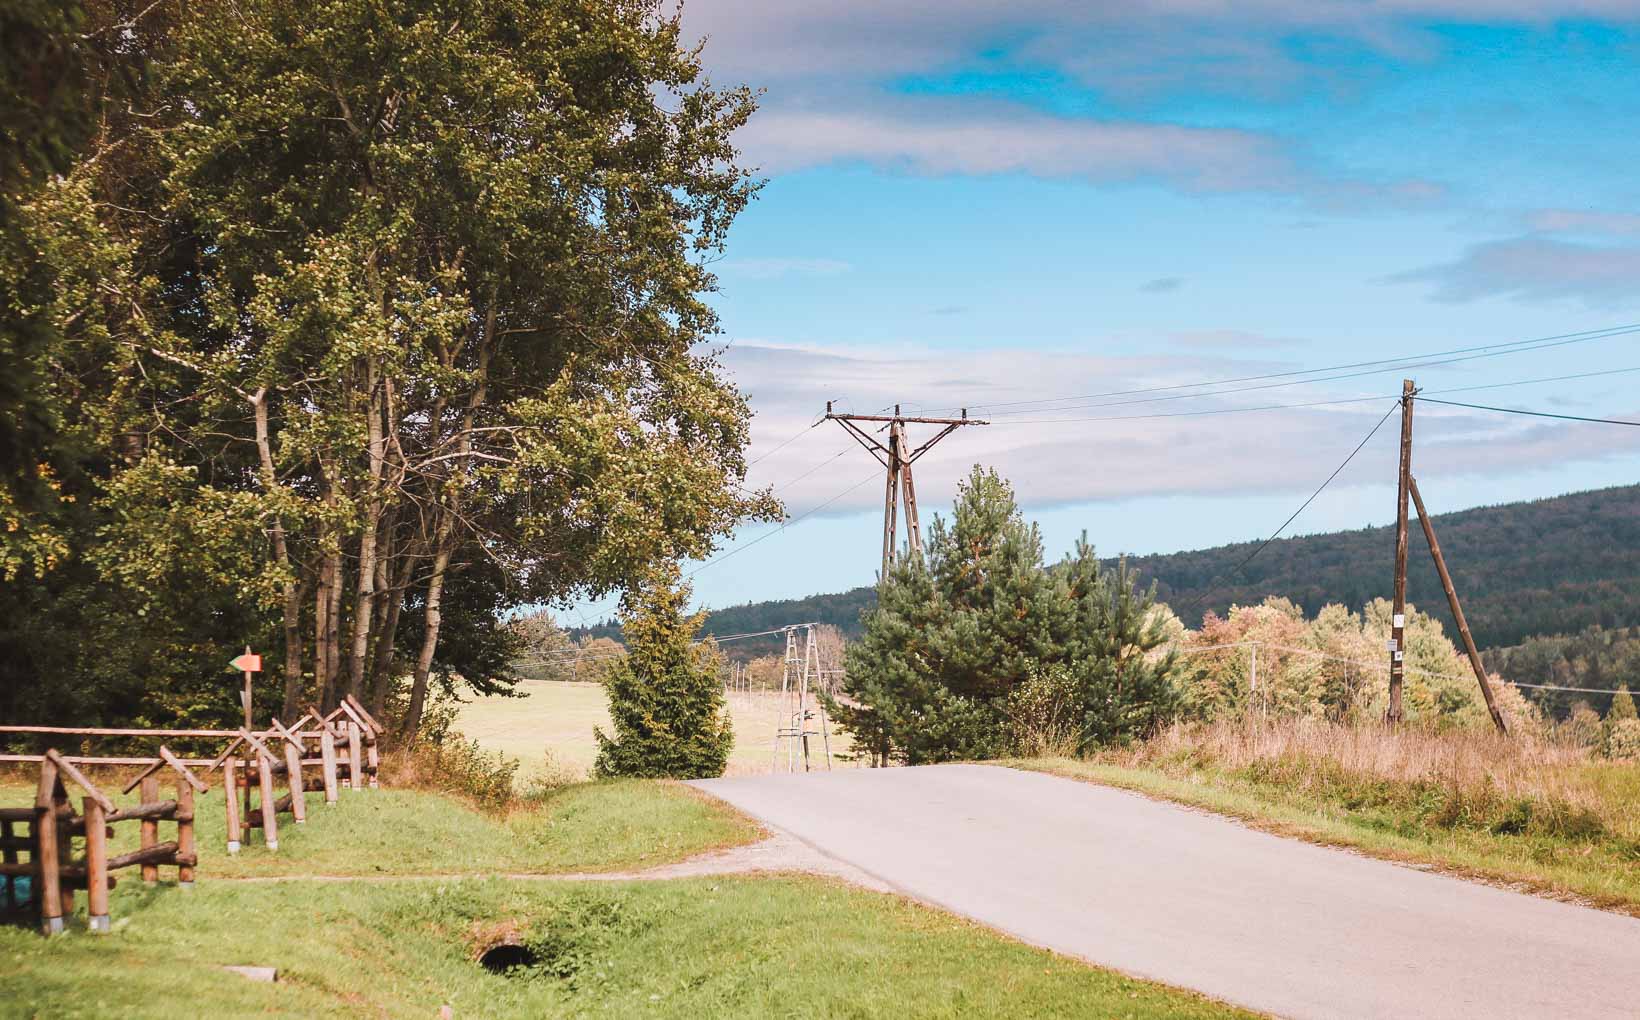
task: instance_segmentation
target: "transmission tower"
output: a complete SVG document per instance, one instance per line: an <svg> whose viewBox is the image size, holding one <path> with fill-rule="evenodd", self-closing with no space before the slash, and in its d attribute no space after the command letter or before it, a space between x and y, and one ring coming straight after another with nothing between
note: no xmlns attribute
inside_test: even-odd
<svg viewBox="0 0 1640 1020"><path fill-rule="evenodd" d="M832 402L827 401L825 418L839 422L886 470L886 479L881 581L886 579L896 554L897 496L903 491L907 535L912 553L920 556L922 549L919 520L912 474L912 464L942 439L962 426L990 424L986 421L968 418L965 407L960 418L903 417L897 404L893 416L844 414L833 413ZM943 429L916 449L909 449L905 428L907 424L941 425ZM859 426L861 422L883 423L870 433ZM876 437L885 430L889 434L886 444Z"/></svg>
<svg viewBox="0 0 1640 1020"><path fill-rule="evenodd" d="M822 740L826 770L833 768L829 741L829 722L822 702L811 699L811 685L819 682L819 653L814 634L814 623L785 627L786 649L782 680L780 707L774 743L772 771L780 772L782 748L785 752L786 772L796 772L800 761L803 772L811 771L810 738L817 736ZM803 635L800 652L799 631Z"/></svg>

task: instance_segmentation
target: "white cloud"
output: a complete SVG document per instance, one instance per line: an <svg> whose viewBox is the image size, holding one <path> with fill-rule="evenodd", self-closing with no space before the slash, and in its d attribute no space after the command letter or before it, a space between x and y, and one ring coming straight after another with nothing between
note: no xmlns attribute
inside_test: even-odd
<svg viewBox="0 0 1640 1020"><path fill-rule="evenodd" d="M1486 297L1510 297L1526 301L1577 298L1592 306L1640 305L1640 246L1596 246L1536 237L1522 237L1473 245L1456 260L1389 277L1389 282L1424 282L1434 284L1433 296L1440 301L1459 302Z"/></svg>
<svg viewBox="0 0 1640 1020"><path fill-rule="evenodd" d="M1210 399L1154 400L1172 394L1096 396L1210 378L1228 378L1290 368L1292 364L1211 356L1129 357L1008 350L952 353L831 351L774 347L742 341L729 349L724 364L751 397L755 411L751 457L775 451L754 465L751 484L783 486L778 493L793 515L807 511L882 470L837 424L818 420L830 399L839 411L874 414L900 400L904 414L953 415L962 407L994 424L961 429L918 462L916 471L926 517L948 506L957 482L976 463L994 466L1013 483L1024 501L1035 507L1146 497L1308 492L1326 476L1394 403L1399 376L1351 383L1361 388L1340 392L1301 387ZM1433 406L1420 412L1419 464L1433 471L1495 475L1640 451L1640 436L1627 431L1550 425ZM1343 484L1393 478L1396 452L1393 427L1387 424L1351 466ZM1244 413L1195 415L1186 412L1357 396L1379 390L1383 395L1364 402ZM866 483L826 507L825 513L855 512L880 506L881 486ZM1088 397L1048 405L1064 409L1040 411L1009 402L1079 393ZM920 443L937 431L933 426L911 426L911 442ZM1620 416L1633 410L1607 407Z"/></svg>

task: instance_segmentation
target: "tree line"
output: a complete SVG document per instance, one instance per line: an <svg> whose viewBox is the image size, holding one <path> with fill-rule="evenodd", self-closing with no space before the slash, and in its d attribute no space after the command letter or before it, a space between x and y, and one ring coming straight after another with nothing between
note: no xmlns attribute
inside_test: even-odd
<svg viewBox="0 0 1640 1020"><path fill-rule="evenodd" d="M1587 627L1618 628L1640 626L1640 486L1625 486L1436 516L1442 545L1476 639L1483 648L1515 645L1534 635L1572 634ZM1378 527L1276 540L1238 574L1234 569L1259 543L1241 543L1181 553L1131 556L1125 559L1142 581L1156 581L1158 598L1191 617L1186 622L1195 627L1207 611L1224 616L1232 605L1254 606L1271 596L1289 599L1310 617L1335 603L1357 612L1392 589L1394 528ZM753 632L800 620L836 625L851 641L862 635L861 614L876 603L877 588L864 585L846 592L753 603L714 610L706 618L705 629L721 634ZM1409 593L1455 634L1440 584L1414 523L1409 556ZM597 631L604 636L620 637L612 624Z"/></svg>

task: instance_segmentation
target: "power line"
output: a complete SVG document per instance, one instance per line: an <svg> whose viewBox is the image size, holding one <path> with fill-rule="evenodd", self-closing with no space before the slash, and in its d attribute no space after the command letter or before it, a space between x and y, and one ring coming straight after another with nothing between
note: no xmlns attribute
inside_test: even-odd
<svg viewBox="0 0 1640 1020"><path fill-rule="evenodd" d="M1339 475L1399 408L1398 400L1371 429L1359 443L1308 498L1265 540L1227 574L1216 578L1205 587L1202 594L1187 608L1186 613L1193 612L1205 600L1213 585L1227 577L1237 575L1257 556L1278 538L1281 534ZM1179 614L1182 620L1185 614Z"/></svg>
<svg viewBox="0 0 1640 1020"><path fill-rule="evenodd" d="M1480 345L1443 351L1306 369L1253 375L1210 381L1128 389L1079 395L989 403L974 400L967 405L973 410L985 409L992 417L1008 413L991 409L1100 398L1111 396L1123 396L1227 385L1383 366L1382 372L1425 366L1407 363L1437 358L1475 354L1479 357L1493 357L1603 339L1640 332L1639 323L1496 344ZM1045 412L1069 408L1051 408L1039 407L1032 410ZM948 410L952 408L935 408L930 411ZM1465 361L1476 358L1458 358Z"/></svg>
<svg viewBox="0 0 1640 1020"><path fill-rule="evenodd" d="M740 546L734 548L688 572L685 577L690 577L747 549L776 534L782 533L789 527L831 505L869 482L878 478L877 472L873 473L823 502L756 538Z"/></svg>
<svg viewBox="0 0 1640 1020"><path fill-rule="evenodd" d="M1512 408L1508 408L1444 400L1420 396L1418 399L1432 403L1495 412L1580 422L1608 424L1635 427L1640 427L1640 422L1612 419L1579 416Z"/></svg>

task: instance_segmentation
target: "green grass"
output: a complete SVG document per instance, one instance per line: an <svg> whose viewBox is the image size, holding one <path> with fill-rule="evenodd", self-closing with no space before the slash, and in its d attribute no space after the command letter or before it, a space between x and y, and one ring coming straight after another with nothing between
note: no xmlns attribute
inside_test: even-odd
<svg viewBox="0 0 1640 1020"><path fill-rule="evenodd" d="M526 681L517 688L523 697L494 696L476 699L463 707L454 727L489 751L499 751L523 762L523 777L562 770L574 776L586 776L596 756L593 727L611 731L605 691L601 684ZM728 768L730 774L768 771L771 763L773 735L782 710L779 696L762 692L751 694L729 694L727 699L736 737ZM834 755L846 752L850 744L834 728L831 736Z"/></svg>
<svg viewBox="0 0 1640 1020"><path fill-rule="evenodd" d="M1476 797L1472 791L1445 787L1438 778L1410 781L1356 775L1319 760L1287 761L1283 767L1229 766L1206 755L1184 755L1145 762L1135 755L1122 762L1032 758L1008 763L1020 767L1122 788L1236 817L1267 831L1320 843L1351 848L1386 859L1431 866L1462 876L1504 884L1640 916L1640 845L1628 820L1640 798L1640 772L1631 765L1593 764L1568 769L1559 779L1585 803L1609 805L1610 811L1557 807L1521 799Z"/></svg>
<svg viewBox="0 0 1640 1020"><path fill-rule="evenodd" d="M939 912L820 879L717 879L654 883L569 883L471 879L399 883L239 884L202 882L195 890L120 888L114 895L115 932L97 937L78 931L50 940L19 930L0 930L0 1016L19 1017L327 1016L434 1017L448 1004L456 1017L894 1018L1033 1017L1223 1018L1248 1015L1197 996L1104 972L1014 942ZM516 932L541 955L537 967L502 977L474 964L474 944L502 932ZM230 964L278 967L279 983L257 984L218 969Z"/></svg>
<svg viewBox="0 0 1640 1020"><path fill-rule="evenodd" d="M287 814L280 817L278 852L264 848L259 829L253 830L250 844L235 855L227 855L223 798L220 785L201 797L195 809L201 881L227 876L541 873L620 870L674 862L711 849L748 842L760 835L757 826L722 803L673 782L612 781L572 785L552 792L545 800L502 816L480 812L455 799L437 793L391 789L341 791L339 803L326 807L321 793L307 795L308 822L298 827ZM110 852L119 853L137 846L138 823L116 824ZM33 789L10 784L0 788L0 803L30 803ZM160 839L173 839L174 827L162 822ZM117 798L121 804L134 803L135 795Z"/></svg>

